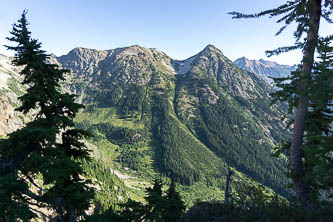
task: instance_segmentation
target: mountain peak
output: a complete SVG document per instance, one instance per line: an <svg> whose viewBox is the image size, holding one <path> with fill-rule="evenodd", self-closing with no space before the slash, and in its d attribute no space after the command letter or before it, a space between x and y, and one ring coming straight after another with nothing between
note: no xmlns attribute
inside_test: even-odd
<svg viewBox="0 0 333 222"><path fill-rule="evenodd" d="M76 57L80 58L85 57L83 58L92 56L96 54L106 54L106 51L101 50L91 49L81 47L77 47L73 49L66 55L65 56ZM63 56L59 56L62 57L64 57Z"/></svg>
<svg viewBox="0 0 333 222"><path fill-rule="evenodd" d="M208 45L204 48L202 52L208 52L221 53L221 51L213 45L211 44Z"/></svg>
<svg viewBox="0 0 333 222"><path fill-rule="evenodd" d="M145 48L137 44L133 45L125 48L141 49L145 49Z"/></svg>
<svg viewBox="0 0 333 222"><path fill-rule="evenodd" d="M196 55L209 57L214 56L221 57L225 58L225 57L221 51L213 45L210 44L208 45L199 53Z"/></svg>
<svg viewBox="0 0 333 222"><path fill-rule="evenodd" d="M289 75L291 71L292 71L296 70L294 66L282 65L272 61L265 60L261 58L260 60L252 60L245 58L247 57L244 57L234 60L234 64L241 68L258 75L268 83L272 83L272 79L269 77L284 77Z"/></svg>
<svg viewBox="0 0 333 222"><path fill-rule="evenodd" d="M87 48L81 47L76 47L69 52L70 53L78 53L86 51L90 50L92 50Z"/></svg>
<svg viewBox="0 0 333 222"><path fill-rule="evenodd" d="M123 49L121 53L121 54L128 55L138 55L140 53L146 53L147 51L147 49L141 46L137 45L132 45L132 46L121 48Z"/></svg>
<svg viewBox="0 0 333 222"><path fill-rule="evenodd" d="M209 44L205 47L205 49L214 50L219 50L214 46L215 45Z"/></svg>

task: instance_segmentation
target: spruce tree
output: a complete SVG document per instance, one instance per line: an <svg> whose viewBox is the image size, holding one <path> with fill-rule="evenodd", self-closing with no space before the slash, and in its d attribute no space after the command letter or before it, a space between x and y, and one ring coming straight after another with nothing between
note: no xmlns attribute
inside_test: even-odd
<svg viewBox="0 0 333 222"><path fill-rule="evenodd" d="M173 222L180 221L184 214L186 209L184 202L181 198L180 194L176 191L176 186L174 181L172 178L169 188L167 192L166 201L166 205L164 215L164 221L169 222Z"/></svg>
<svg viewBox="0 0 333 222"><path fill-rule="evenodd" d="M277 23L284 23L280 30L275 34L278 35L285 30L288 26L294 22L298 25L294 33L295 40L295 44L291 46L283 47L270 51L265 51L268 56L276 55L296 49L302 49L303 55L303 59L299 69L295 74L296 79L290 85L284 89L286 93L292 92L293 96L284 96L281 93L278 95L280 100L288 100L290 113L296 112L293 121L292 139L288 150L289 170L290 170L296 197L302 206L307 207L314 207L314 201L311 197L311 186L307 178L302 159L304 156L304 134L308 118L309 102L309 92L312 82L311 76L314 63L314 54L318 46L320 20L322 18L332 24L331 16L333 7L333 0L292 0L274 9L268 10L254 14L244 14L237 12L229 13L235 18L256 18L268 15L271 17L283 16L277 20ZM333 36L329 36L328 39L332 39Z"/></svg>
<svg viewBox="0 0 333 222"><path fill-rule="evenodd" d="M147 195L146 199L147 203L145 216L143 218L148 221L155 222L173 222L180 221L186 209L185 205L179 194L176 190L176 187L173 179L171 182L166 194L162 190L162 184L161 180L155 179L154 183L152 188L147 188Z"/></svg>
<svg viewBox="0 0 333 222"><path fill-rule="evenodd" d="M154 183L152 188L147 188L147 197L145 198L147 202L146 212L144 218L146 220L152 222L164 221L163 216L165 211L166 201L165 197L163 195L162 187L163 185L161 180L155 178Z"/></svg>
<svg viewBox="0 0 333 222"><path fill-rule="evenodd" d="M56 216L52 221L74 221L79 217L84 215L90 204L93 194L92 189L87 186L90 181L84 179L84 173L80 161L84 159L89 160L89 153L82 140L86 136L90 136L87 132L75 127L73 120L76 114L84 106L75 102L75 96L70 94L61 92L60 82L64 80L64 75L68 70L61 69L56 65L47 63L48 56L41 48L41 43L31 37L31 33L28 29L28 23L26 17L27 11L23 11L21 19L14 24L8 40L17 44L16 46L5 46L10 50L15 50L13 64L23 68L20 73L23 78L23 83L27 88L26 93L18 98L22 104L15 110L25 114L34 112L34 118L22 128L8 135L8 139L1 139L0 144L0 192L0 221L8 221L27 220L44 214L38 208L45 207L56 212ZM36 181L37 176L42 178L43 186L39 185Z"/></svg>
<svg viewBox="0 0 333 222"><path fill-rule="evenodd" d="M319 61L315 63L311 78L311 83L309 86L309 109L305 129L304 152L304 159L305 173L310 184L312 193L317 200L320 196L320 191L323 191L327 194L333 194L333 155L332 157L333 151L333 99L333 48L330 44L330 41L326 39L320 39L318 46Z"/></svg>

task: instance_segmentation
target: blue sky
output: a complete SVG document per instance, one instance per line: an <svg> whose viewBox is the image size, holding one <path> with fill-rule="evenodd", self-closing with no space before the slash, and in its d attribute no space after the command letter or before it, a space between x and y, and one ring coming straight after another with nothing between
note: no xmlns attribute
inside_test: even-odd
<svg viewBox="0 0 333 222"><path fill-rule="evenodd" d="M252 13L282 5L286 0L234 0L230 1L224 0L28 0L0 0L0 53L10 55L2 45L9 43L4 39L9 35L12 25L20 16L24 9L29 9L28 18L33 38L37 38L42 43L43 49L58 56L66 54L75 47L82 47L98 49L109 49L137 44L149 48L158 48L174 59L185 59L199 52L208 44L213 44L232 60L244 56L253 59L267 59L264 52L265 50L292 44L293 42L292 34L294 27L290 27L282 36L274 36L281 25L275 23L275 19L262 18L258 19L234 20L226 13L233 11ZM268 58L283 64L295 64L301 59L301 51ZM323 34L329 34L329 25L323 23L321 29Z"/></svg>

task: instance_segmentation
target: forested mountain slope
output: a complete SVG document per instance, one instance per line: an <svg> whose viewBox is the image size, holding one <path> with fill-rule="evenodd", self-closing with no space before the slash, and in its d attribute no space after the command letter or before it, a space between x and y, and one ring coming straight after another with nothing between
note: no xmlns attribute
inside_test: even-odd
<svg viewBox="0 0 333 222"><path fill-rule="evenodd" d="M65 90L78 94L78 100L87 106L77 117L76 121L78 125L93 132L95 137L89 142L100 169L117 169L116 174L124 180L127 188L132 189L134 198L140 199L144 195L143 188L155 177L161 175L174 179L182 184L181 189L189 204L197 199L222 198L225 180L226 162L236 170L236 181L249 182L253 180L266 185L282 194L286 194L285 163L271 156L271 149L288 136L280 119L286 107L280 104L269 107L271 87L258 75L239 68L212 45L208 45L204 50L188 59L182 61L174 60L158 49L149 49L136 45L134 46L109 50L99 50L76 48L64 56L50 58L51 62L56 63L71 71L64 83ZM89 166L90 170L97 168Z"/></svg>
<svg viewBox="0 0 333 222"><path fill-rule="evenodd" d="M164 53L156 49L147 49L136 45L134 46L105 51L76 48L69 53L56 59L63 67L72 70L69 88L74 92L79 94L83 103L87 104L87 108L78 119L78 123L96 133L104 140L116 147L114 155L121 164L139 172L151 174L158 172L173 178L184 184L191 185L198 181L220 185L216 178L220 178L224 167L223 163L225 158L239 171L260 182L281 191L285 183L283 163L271 157L271 148L287 136L279 119L285 107L275 105L269 107L270 100L268 94L271 89L258 75L244 71L236 66L217 49L210 44L203 51L184 61L173 60Z"/></svg>

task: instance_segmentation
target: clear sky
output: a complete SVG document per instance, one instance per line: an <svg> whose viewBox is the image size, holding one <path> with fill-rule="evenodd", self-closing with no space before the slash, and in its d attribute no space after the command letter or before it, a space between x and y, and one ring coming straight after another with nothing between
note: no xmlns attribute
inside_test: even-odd
<svg viewBox="0 0 333 222"><path fill-rule="evenodd" d="M199 52L208 44L213 44L232 60L245 56L251 59L267 59L263 51L281 46L291 45L293 41L292 34L294 27L290 27L282 36L274 36L281 25L275 23L275 19L266 18L234 20L227 13L231 11L237 11L249 13L254 13L265 9L269 9L283 4L287 0L148 0L0 0L0 53L10 55L2 45L8 44L4 37L8 37L13 23L17 21L24 9L29 9L27 17L30 24L30 29L33 38L37 38L43 45L43 49L58 56L66 54L75 47L83 47L97 49L110 49L138 44L145 47L160 49L175 59L185 59ZM284 64L290 64L299 63L301 56L301 51L270 57L269 59ZM333 34L328 30L333 30L329 25L322 23L321 30L323 34Z"/></svg>

